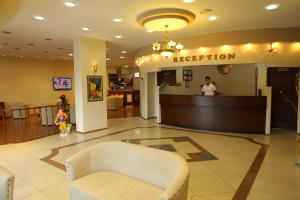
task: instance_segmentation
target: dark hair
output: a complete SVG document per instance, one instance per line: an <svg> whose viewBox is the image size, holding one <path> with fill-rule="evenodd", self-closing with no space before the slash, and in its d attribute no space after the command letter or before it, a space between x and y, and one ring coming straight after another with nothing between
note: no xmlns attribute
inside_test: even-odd
<svg viewBox="0 0 300 200"><path fill-rule="evenodd" d="M212 79L208 76L207 77L206 75L205 80L207 79L210 80Z"/></svg>

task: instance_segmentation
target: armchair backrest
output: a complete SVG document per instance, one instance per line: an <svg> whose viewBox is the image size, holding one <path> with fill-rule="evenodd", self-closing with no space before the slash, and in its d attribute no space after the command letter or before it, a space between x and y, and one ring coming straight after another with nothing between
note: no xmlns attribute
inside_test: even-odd
<svg viewBox="0 0 300 200"><path fill-rule="evenodd" d="M186 161L182 158L174 153L156 149L140 146L142 145L135 145L122 142L107 142L92 146L88 150L90 155L91 169L93 171L105 170L120 173L152 184L164 189L173 184L173 182L183 182L188 175L188 167Z"/></svg>

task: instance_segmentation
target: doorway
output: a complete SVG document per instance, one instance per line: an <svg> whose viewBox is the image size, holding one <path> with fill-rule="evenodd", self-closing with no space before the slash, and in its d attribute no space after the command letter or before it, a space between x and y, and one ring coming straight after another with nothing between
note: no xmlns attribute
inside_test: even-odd
<svg viewBox="0 0 300 200"><path fill-rule="evenodd" d="M299 68L277 68L268 68L268 73L267 82L268 86L272 87L272 93L271 116L271 128L276 128L293 130L297 130L297 122L298 100L298 93L299 87L298 89Z"/></svg>

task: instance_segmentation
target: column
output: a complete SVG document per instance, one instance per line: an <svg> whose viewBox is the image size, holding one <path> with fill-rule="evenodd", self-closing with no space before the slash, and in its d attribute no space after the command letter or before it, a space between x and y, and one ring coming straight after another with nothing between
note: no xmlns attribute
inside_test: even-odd
<svg viewBox="0 0 300 200"><path fill-rule="evenodd" d="M74 40L74 73L75 91L76 125L76 131L84 133L102 129L107 128L107 109L106 94L107 90L106 71L106 41L82 36ZM102 79L101 84L97 84L97 93L92 100L88 98L88 92L91 91L89 86L91 85L96 86L94 84L88 81L88 76L94 76L96 81L100 76ZM92 94L96 94L93 91Z"/></svg>

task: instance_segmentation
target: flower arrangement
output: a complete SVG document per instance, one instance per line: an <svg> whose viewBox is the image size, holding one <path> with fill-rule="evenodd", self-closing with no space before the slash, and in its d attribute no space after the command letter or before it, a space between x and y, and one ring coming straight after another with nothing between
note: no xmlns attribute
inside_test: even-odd
<svg viewBox="0 0 300 200"><path fill-rule="evenodd" d="M65 108L67 103L66 96L67 95L61 94L63 95L60 95L59 99L60 97L61 101L62 107Z"/></svg>

